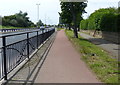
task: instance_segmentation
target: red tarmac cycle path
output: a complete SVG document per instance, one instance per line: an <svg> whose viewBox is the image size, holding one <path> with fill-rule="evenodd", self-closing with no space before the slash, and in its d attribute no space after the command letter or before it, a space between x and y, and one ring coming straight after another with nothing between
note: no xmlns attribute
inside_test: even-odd
<svg viewBox="0 0 120 85"><path fill-rule="evenodd" d="M37 76L36 81L35 79L35 83L100 83L100 82L96 77L81 59L80 55L75 49L71 43L66 36L64 30L62 30L58 32L55 40L51 48L43 65Z"/></svg>

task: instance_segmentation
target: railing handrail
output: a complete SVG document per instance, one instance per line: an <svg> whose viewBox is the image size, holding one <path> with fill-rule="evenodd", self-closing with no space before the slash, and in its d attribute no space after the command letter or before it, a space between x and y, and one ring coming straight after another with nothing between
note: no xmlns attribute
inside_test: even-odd
<svg viewBox="0 0 120 85"><path fill-rule="evenodd" d="M27 30L25 31L30 30L32 30L45 28L50 28L48 27L41 27L43 28L39 27L35 27L37 28L16 28L12 29L14 28L6 29L8 28L0 29L0 32L4 33L11 32L22 31Z"/></svg>
<svg viewBox="0 0 120 85"><path fill-rule="evenodd" d="M20 30L30 30L39 29L37 28L11 28L7 29L9 28L3 28L5 29L0 29L0 31L8 31L13 30L11 31Z"/></svg>
<svg viewBox="0 0 120 85"><path fill-rule="evenodd" d="M37 26L36 28L9 28L9 29L8 28L0 29L0 30L25 30L25 29L30 29L30 30L33 29L34 30L34 29L39 29ZM42 27L42 28L50 28L50 27ZM41 28L40 28L41 29Z"/></svg>
<svg viewBox="0 0 120 85"><path fill-rule="evenodd" d="M24 32L15 33L9 34L0 35L0 38L5 37L13 36L18 35L26 34L27 33L31 33L43 30L41 29L35 29L35 30ZM44 27L44 31L45 30L48 30L48 28L46 29ZM51 28L52 28L52 27L51 26Z"/></svg>

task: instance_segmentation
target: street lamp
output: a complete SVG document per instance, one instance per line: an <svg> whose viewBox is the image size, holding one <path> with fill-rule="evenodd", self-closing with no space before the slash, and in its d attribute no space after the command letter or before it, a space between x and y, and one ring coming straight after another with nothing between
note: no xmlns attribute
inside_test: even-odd
<svg viewBox="0 0 120 85"><path fill-rule="evenodd" d="M39 5L41 4L36 4L37 6L38 17L37 18L38 20L37 21L39 22ZM37 27L38 27L38 26L37 25Z"/></svg>

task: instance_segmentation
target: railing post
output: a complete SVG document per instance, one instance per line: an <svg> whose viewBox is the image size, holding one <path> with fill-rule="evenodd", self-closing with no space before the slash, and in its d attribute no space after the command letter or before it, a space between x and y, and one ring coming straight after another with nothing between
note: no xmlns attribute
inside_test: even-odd
<svg viewBox="0 0 120 85"><path fill-rule="evenodd" d="M29 33L27 33L27 56L29 60Z"/></svg>
<svg viewBox="0 0 120 85"><path fill-rule="evenodd" d="M42 29L42 35L44 33L44 29Z"/></svg>
<svg viewBox="0 0 120 85"><path fill-rule="evenodd" d="M38 48L38 41L39 43L38 38L38 30L37 33L37 50Z"/></svg>
<svg viewBox="0 0 120 85"><path fill-rule="evenodd" d="M7 73L6 60L6 37L3 36L3 40L2 38L3 44L3 56L4 58L3 57L4 63L4 80L7 80Z"/></svg>

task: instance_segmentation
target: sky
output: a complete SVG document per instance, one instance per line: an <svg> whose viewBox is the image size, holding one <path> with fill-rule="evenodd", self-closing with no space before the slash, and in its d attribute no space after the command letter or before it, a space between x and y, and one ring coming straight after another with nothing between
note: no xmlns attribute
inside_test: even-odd
<svg viewBox="0 0 120 85"><path fill-rule="evenodd" d="M48 24L58 24L59 22L59 16L58 11L59 13L61 11L60 6L60 1L58 0L0 0L0 16L6 16L11 15L17 13L21 10L22 12L26 12L28 13L28 17L30 17L30 20L34 22L35 24L38 20L37 16L38 12L37 9L37 5L35 4L40 4L39 7L39 19L41 19L43 23ZM85 18L86 18L92 13L96 10L100 8L114 7L118 7L118 3L120 0L88 0L88 5L86 9L85 9L87 13L82 16Z"/></svg>

